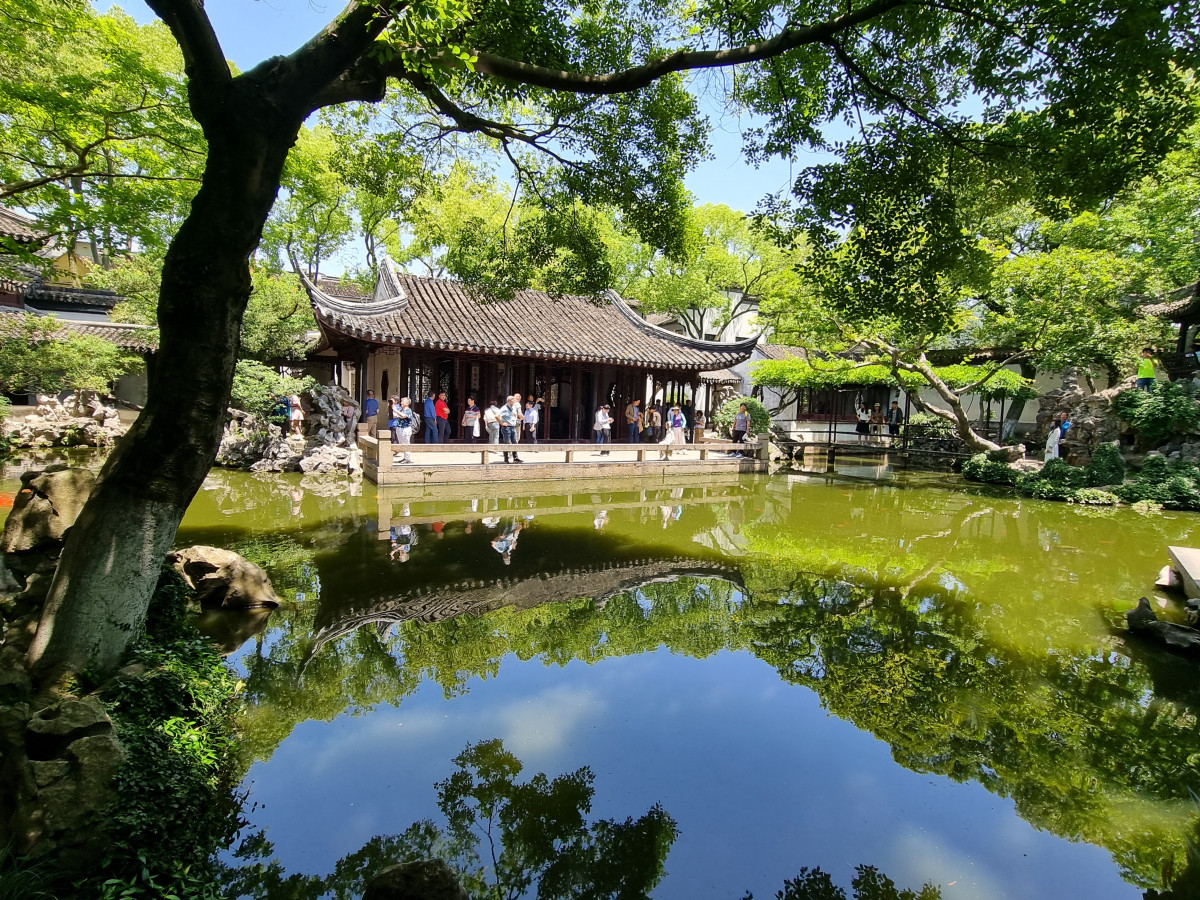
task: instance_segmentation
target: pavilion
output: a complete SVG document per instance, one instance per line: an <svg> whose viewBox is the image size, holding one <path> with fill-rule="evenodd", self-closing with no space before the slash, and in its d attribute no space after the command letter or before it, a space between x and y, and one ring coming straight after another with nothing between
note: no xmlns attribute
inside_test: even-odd
<svg viewBox="0 0 1200 900"><path fill-rule="evenodd" d="M413 397L414 405L431 390L446 392L451 409L450 423L455 434L469 395L482 407L515 392L545 400L539 440L591 441L594 412L602 402L612 406L614 440L621 440L624 407L633 400L682 403L697 395L703 373L729 368L749 358L758 337L731 343L693 339L646 322L613 291L598 300L579 296L553 296L537 290L520 290L509 300L489 301L459 281L408 275L384 260L371 298L355 287L323 279L318 283L302 275L322 337L309 356L312 362L331 365L335 379L362 401L369 387L381 401L393 394Z"/></svg>

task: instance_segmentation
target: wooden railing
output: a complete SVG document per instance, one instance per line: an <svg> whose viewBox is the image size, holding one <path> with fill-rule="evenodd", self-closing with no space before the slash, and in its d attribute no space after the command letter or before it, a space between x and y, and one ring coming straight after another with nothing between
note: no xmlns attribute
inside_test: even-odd
<svg viewBox="0 0 1200 900"><path fill-rule="evenodd" d="M505 453L526 456L559 456L567 463L575 462L575 454L592 454L608 451L636 451L639 463L647 460L647 454L656 455L684 450L698 451L700 460L707 460L710 453L726 454L737 451L755 458L763 447L760 443L705 440L699 443L669 444L578 443L568 444L538 443L500 444L482 443L442 444L394 444L387 438L376 439L361 433L358 440L365 459L373 462L380 468L390 467L396 454L402 456L406 453L419 455L478 454L480 464L485 465L503 461L490 458Z"/></svg>

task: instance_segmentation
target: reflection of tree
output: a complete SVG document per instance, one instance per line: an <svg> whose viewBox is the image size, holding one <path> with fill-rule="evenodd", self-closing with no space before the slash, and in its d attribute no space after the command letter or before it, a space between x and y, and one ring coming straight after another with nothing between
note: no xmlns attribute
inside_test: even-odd
<svg viewBox="0 0 1200 900"><path fill-rule="evenodd" d="M402 862L439 857L449 864L473 900L516 900L534 888L539 900L642 899L663 878L665 858L678 833L675 822L658 804L636 819L587 821L594 793L592 772L586 767L551 779L541 772L521 784L516 781L524 766L497 739L469 746L454 759L457 769L437 786L439 808L446 820L444 828L430 821L416 822L400 835L375 836L357 852L341 859L327 877L287 875L278 862L269 858L272 846L259 835L252 836L238 851L239 858L259 860L228 872L228 894L275 900L311 900L328 895L340 900L360 896L367 883L384 868Z"/></svg>
<svg viewBox="0 0 1200 900"><path fill-rule="evenodd" d="M918 891L907 889L898 889L890 879L871 866L858 866L851 885L854 900L938 900L942 896L939 888L927 883ZM846 900L845 891L834 885L831 878L819 869L803 869L795 878L785 881L784 888L776 894L776 900Z"/></svg>
<svg viewBox="0 0 1200 900"><path fill-rule="evenodd" d="M661 647L701 659L723 649L749 650L774 667L785 681L814 689L829 710L890 743L896 760L910 769L979 782L993 792L1013 799L1020 814L1040 829L1107 847L1133 882L1145 887L1160 883L1162 860L1181 855L1193 813L1186 802L1186 786L1200 782L1193 707L1154 695L1152 670L1142 662L1108 651L1090 650L1028 656L995 647L953 589L918 587L906 598L883 587L800 573L773 559L742 565L753 599L744 599L740 585L716 578L682 578L648 583L598 603L585 599L521 609L511 607L436 623L401 622L385 633L363 628L330 643L308 660L307 625L294 614L288 625L295 633L274 641L265 657L249 659L247 741L254 754L266 756L296 723L306 718L331 719L342 711L401 701L425 681L437 683L448 697L464 693L474 679L495 675L507 655L559 665L639 654Z"/></svg>
<svg viewBox="0 0 1200 900"><path fill-rule="evenodd" d="M890 743L895 760L912 770L979 782L996 794L1012 798L1024 819L1058 835L1107 847L1132 881L1146 887L1159 881L1161 860L1178 855L1191 813L1183 799L1200 774L1200 757L1195 755L1195 714L1191 709L1161 700L1149 700L1151 684L1146 670L1115 654L1061 653L1029 659L999 651L956 612L947 594L928 593L920 599L920 613L896 596L874 594L842 583L779 607L775 618L746 625L747 636L754 653L772 665L786 681L813 688L829 710Z"/></svg>

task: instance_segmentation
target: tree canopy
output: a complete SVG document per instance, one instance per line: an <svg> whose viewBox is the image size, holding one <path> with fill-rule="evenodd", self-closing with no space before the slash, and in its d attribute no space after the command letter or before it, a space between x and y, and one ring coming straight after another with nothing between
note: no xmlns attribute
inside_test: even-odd
<svg viewBox="0 0 1200 900"><path fill-rule="evenodd" d="M0 189L0 204L19 205L37 214L39 225L70 251L86 244L87 255L98 263L142 246L164 248L185 214L203 172L205 141L188 108L183 57L169 30L161 22L141 27L117 8L101 15L79 0L0 0Z"/></svg>

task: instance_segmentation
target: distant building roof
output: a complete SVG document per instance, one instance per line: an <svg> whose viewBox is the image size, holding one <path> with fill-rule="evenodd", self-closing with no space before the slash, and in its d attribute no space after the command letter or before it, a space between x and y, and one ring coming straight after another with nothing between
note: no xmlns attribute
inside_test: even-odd
<svg viewBox="0 0 1200 900"><path fill-rule="evenodd" d="M522 290L509 301L481 302L466 285L455 281L414 276L402 272L385 259L373 300L359 300L331 295L302 275L319 323L328 338L345 337L382 345L569 361L639 366L651 369L704 371L729 367L750 358L756 339L730 343L697 340L661 329L640 318L615 292L597 301L578 296L552 297L541 291Z"/></svg>
<svg viewBox="0 0 1200 900"><path fill-rule="evenodd" d="M37 278L26 286L24 297L26 302L35 306L50 304L68 305L74 307L89 307L101 310L110 310L123 298L111 291L93 288L81 288L53 284Z"/></svg>
<svg viewBox="0 0 1200 900"><path fill-rule="evenodd" d="M319 290L331 296L348 299L367 299L371 296L370 292L364 290L358 282L350 280L320 275L316 280L316 285Z"/></svg>
<svg viewBox="0 0 1200 900"><path fill-rule="evenodd" d="M757 350L766 357L773 360L806 359L810 356L806 348L784 345L764 343L758 345Z"/></svg>
<svg viewBox="0 0 1200 900"><path fill-rule="evenodd" d="M741 376L736 372L728 368L715 371L703 372L700 375L700 382L715 386L736 385L740 385L742 381Z"/></svg>
<svg viewBox="0 0 1200 900"><path fill-rule="evenodd" d="M7 238L22 244L36 244L46 239L47 235L35 227L35 221L30 217L17 211L0 207L0 238Z"/></svg>
<svg viewBox="0 0 1200 900"><path fill-rule="evenodd" d="M124 323L100 322L85 322L58 318L51 316L43 316L42 320L55 326L54 335L64 337L73 334L100 337L124 349L139 353L148 353L158 351L158 331L154 327ZM0 308L0 333L14 335L18 326L17 317L30 314L22 310Z"/></svg>

